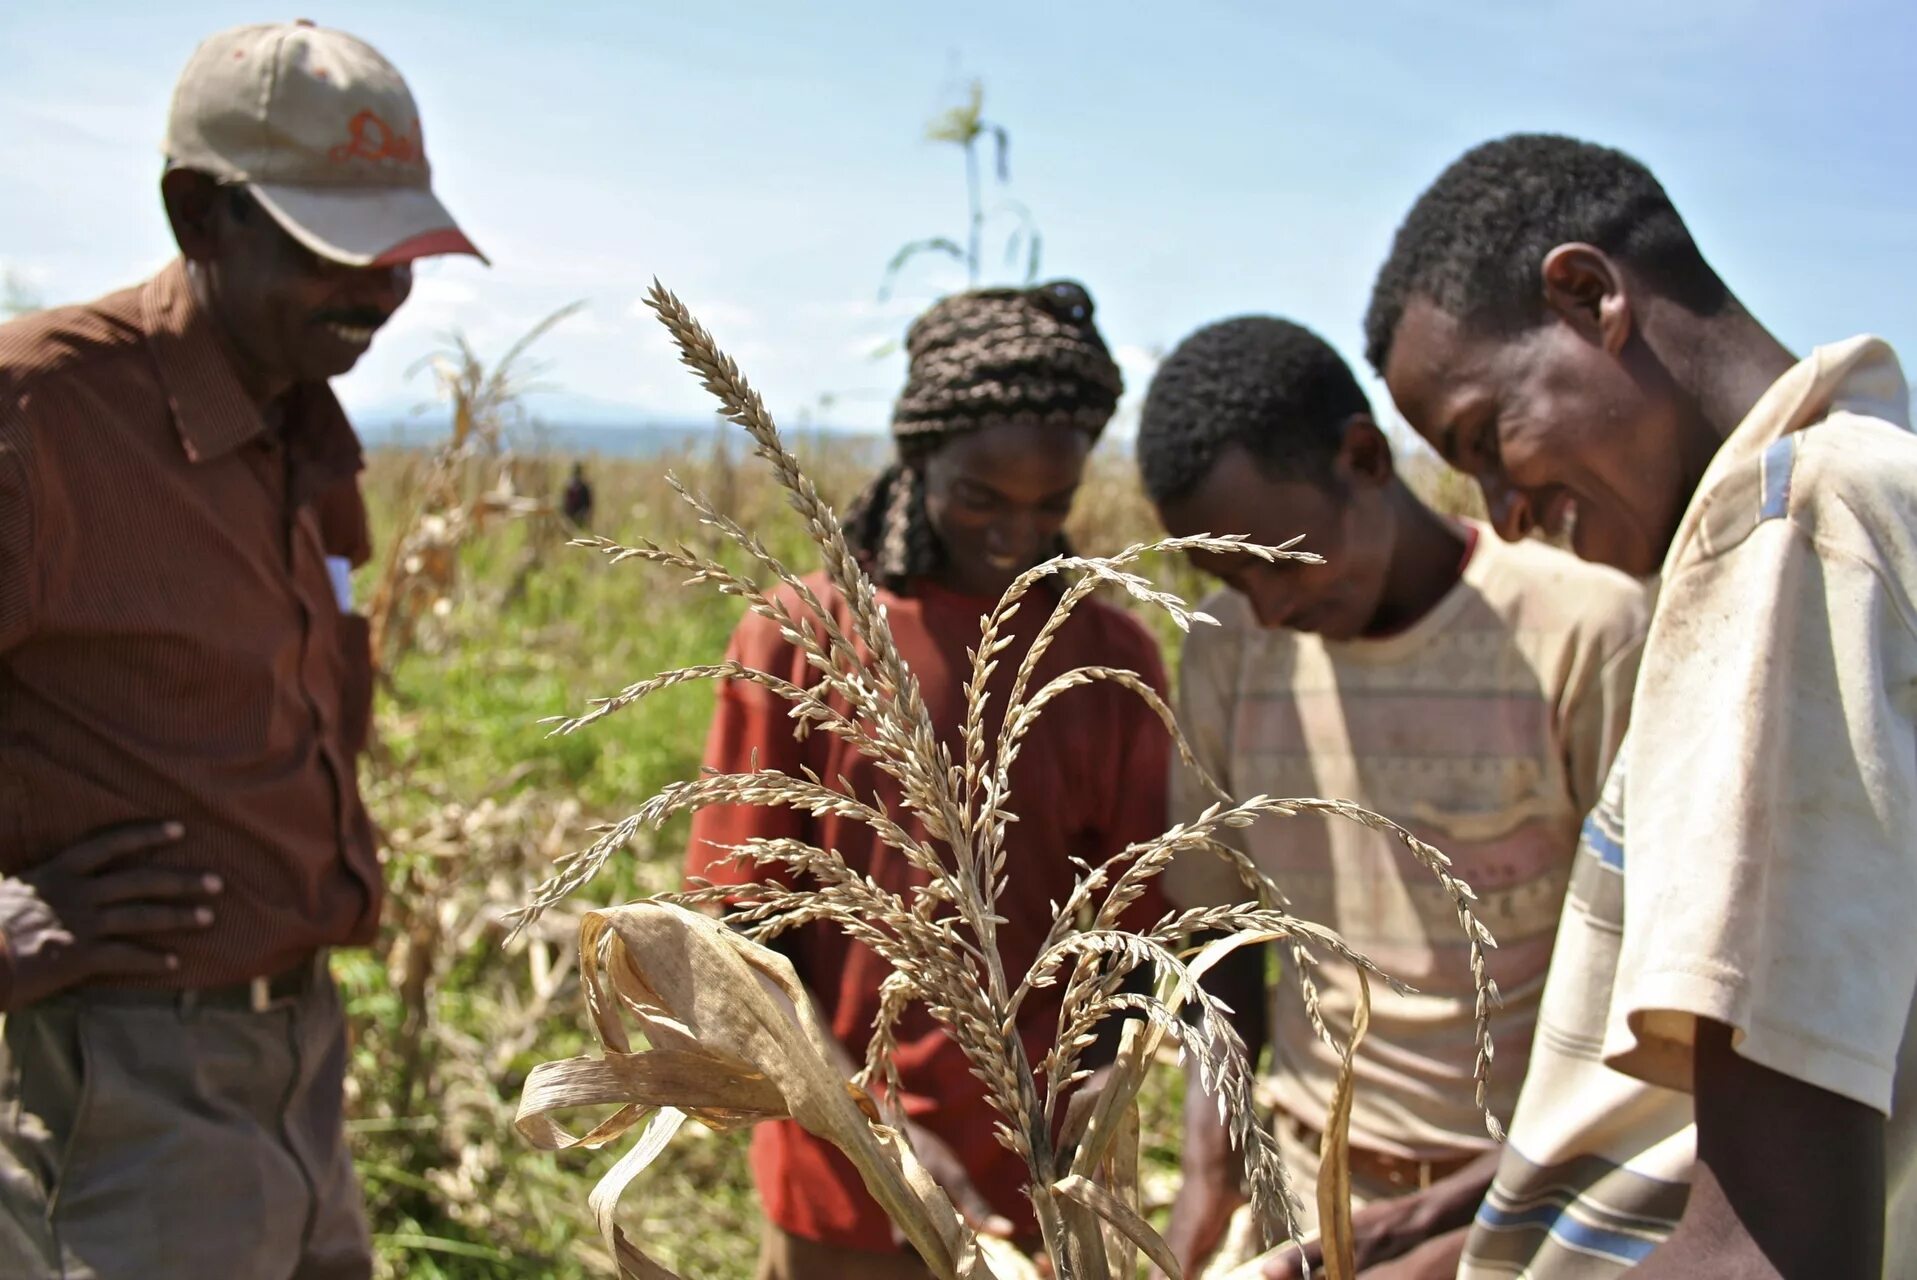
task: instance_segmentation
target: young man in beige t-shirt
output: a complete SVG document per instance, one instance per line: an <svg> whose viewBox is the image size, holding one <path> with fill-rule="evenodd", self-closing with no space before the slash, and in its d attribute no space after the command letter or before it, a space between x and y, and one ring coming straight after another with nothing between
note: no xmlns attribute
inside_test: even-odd
<svg viewBox="0 0 1917 1280"><path fill-rule="evenodd" d="M1801 362L1756 321L1709 266L1656 178L1628 155L1566 138L1518 135L1467 152L1421 197L1400 230L1371 300L1368 352L1412 426L1482 487L1501 533L1569 527L1579 556L1661 579L1627 741L1587 825L1540 1014L1538 1044L1501 1165L1469 1239L1462 1275L1582 1280L1618 1277L1903 1277L1917 1274L1917 662L1917 439L1909 431L1908 384L1888 346L1866 337L1818 348Z"/></svg>
<svg viewBox="0 0 1917 1280"><path fill-rule="evenodd" d="M1285 320L1252 316L1217 323L1189 337L1158 370L1144 408L1137 447L1144 483L1171 533L1241 533L1270 544L1301 534L1324 566L1271 565L1248 556L1194 558L1229 587L1205 604L1221 625L1195 629L1182 652L1179 717L1206 769L1233 795L1333 795L1376 809L1442 849L1480 896L1480 914L1499 940L1488 966L1505 999L1491 1014L1496 1054L1487 1102L1504 1119L1515 1103L1579 830L1623 733L1647 608L1637 583L1536 542L1506 547L1481 526L1440 517L1410 492L1350 370L1322 338ZM1469 1221L1496 1159L1471 1083L1477 1049L1474 980L1451 902L1396 840L1350 823L1303 817L1259 822L1235 837L1305 917L1328 925L1417 994L1396 995L1374 984L1370 1029L1360 1056L1350 1141L1362 1260L1376 1262ZM1217 985L1254 1054L1271 1045L1270 1084L1281 1153L1309 1199L1339 1062L1315 1032L1295 984L1275 983L1267 1017L1261 955L1249 950L1219 969ZM1190 1274L1217 1249L1240 1198L1237 1165L1215 1110L1194 1087L1187 1113L1184 1177L1169 1236ZM1163 884L1183 907L1242 901L1248 892L1224 860L1203 854L1174 863ZM1348 1034L1359 990L1352 970L1328 964L1318 976L1324 1014L1337 1035ZM1186 769L1174 770L1173 818L1193 818L1212 798Z"/></svg>

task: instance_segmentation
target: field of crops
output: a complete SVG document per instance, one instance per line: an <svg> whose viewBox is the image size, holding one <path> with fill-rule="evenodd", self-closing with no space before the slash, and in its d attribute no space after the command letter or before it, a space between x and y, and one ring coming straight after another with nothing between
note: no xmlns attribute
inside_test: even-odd
<svg viewBox="0 0 1917 1280"><path fill-rule="evenodd" d="M575 902L508 946L501 915L522 902L556 857L589 842L591 828L627 815L664 783L696 774L712 692L704 683L669 690L580 734L553 738L542 723L664 668L719 659L740 608L713 591L687 590L668 572L575 547L541 504L558 493L567 460L534 458L512 466L513 494L481 502L470 495L499 492L500 461L483 450L460 462L460 484L446 485L424 453L376 453L365 483L381 548L449 524L423 495L464 488L466 516L433 555L368 566L358 586L371 599L385 574L424 579L404 628L388 643L375 746L362 766L363 789L382 829L390 897L379 947L335 958L352 1015L352 1132L385 1275L414 1277L601 1276L613 1274L586 1207L588 1191L616 1153L546 1155L526 1147L510 1126L521 1083L534 1063L584 1051L588 1040L572 952L578 910L674 887L685 840L683 824L643 837ZM817 560L774 486L737 444L717 435L712 447L670 457L594 463L597 534L685 543L743 569L738 553L696 522L666 481L670 470L757 533L786 562L809 571ZM627 1197L627 1229L682 1275L749 1276L759 1227L741 1137L718 1137L691 1125ZM1154 534L1121 441L1106 442L1078 503L1073 538L1085 551L1106 552ZM1147 1198L1167 1196L1175 1163L1176 1087L1163 1074L1146 1107ZM808 469L835 504L850 497L879 456L865 442L824 440L805 449ZM1151 570L1190 598L1206 589L1183 564L1157 564ZM1169 662L1176 634L1164 626Z"/></svg>

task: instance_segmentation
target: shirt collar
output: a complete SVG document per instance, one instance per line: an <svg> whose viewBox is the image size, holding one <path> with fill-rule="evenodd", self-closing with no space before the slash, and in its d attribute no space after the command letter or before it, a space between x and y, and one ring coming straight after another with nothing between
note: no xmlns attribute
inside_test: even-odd
<svg viewBox="0 0 1917 1280"><path fill-rule="evenodd" d="M1755 459L1767 446L1840 410L1882 418L1908 430L1910 426L1909 388L1893 350L1882 339L1863 335L1817 348L1770 386L1714 454L1687 506L1664 559L1661 576L1670 576L1686 556L1701 524L1711 490L1741 466Z"/></svg>
<svg viewBox="0 0 1917 1280"><path fill-rule="evenodd" d="M184 260L177 259L145 284L141 301L146 339L166 391L176 430L189 462L202 463L218 459L263 436L266 422L242 386L217 331L193 297ZM283 437L317 483L356 473L362 463L361 446L336 398L324 381L297 385L284 400Z"/></svg>

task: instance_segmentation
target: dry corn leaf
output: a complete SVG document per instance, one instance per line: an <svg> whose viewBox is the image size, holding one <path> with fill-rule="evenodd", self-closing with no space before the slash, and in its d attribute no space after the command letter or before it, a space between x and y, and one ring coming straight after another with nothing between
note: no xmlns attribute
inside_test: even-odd
<svg viewBox="0 0 1917 1280"><path fill-rule="evenodd" d="M1351 1035L1344 1049L1321 1147L1321 1168L1317 1190L1326 1280L1355 1280L1357 1272L1354 1260L1355 1243L1351 1216L1351 1181L1349 1163L1349 1133L1354 1091L1353 1058L1368 1029L1370 1002L1369 980L1359 968L1360 989Z"/></svg>
<svg viewBox="0 0 1917 1280"><path fill-rule="evenodd" d="M589 1197L589 1204L602 1237L621 1268L621 1275L632 1280L682 1280L679 1276L662 1266L632 1243L617 1223L617 1204L626 1188L662 1151L684 1121L685 1113L672 1107L656 1111L640 1139L604 1176Z"/></svg>
<svg viewBox="0 0 1917 1280"><path fill-rule="evenodd" d="M663 1049L640 1053L613 1052L540 1064L527 1077L516 1127L535 1147L550 1150L599 1146L637 1121L636 1115L612 1133L602 1133L625 1113L636 1109L671 1106L694 1114L712 1128L723 1130L786 1114L782 1093L764 1077L714 1055L695 1051ZM574 1137L551 1118L554 1111L618 1104L624 1110L585 1135Z"/></svg>
<svg viewBox="0 0 1917 1280"><path fill-rule="evenodd" d="M1142 1221L1142 1204L1140 1170L1141 1134L1142 1125L1139 1104L1135 1101L1125 1109L1124 1118L1103 1164L1099 1184L1108 1188L1128 1212ZM1136 1275L1138 1249L1144 1247L1127 1235L1112 1242L1113 1269L1122 1278Z"/></svg>
<svg viewBox="0 0 1917 1280"><path fill-rule="evenodd" d="M718 1128L787 1116L839 1148L856 1165L869 1191L940 1280L1014 1280L1016 1272L1000 1270L1001 1252L973 1244L950 1202L894 1132L878 1122L877 1108L836 1069L828 1038L787 959L700 913L669 903L641 902L585 915L581 925L581 977L605 1056L551 1064L529 1076L516 1127L541 1146L599 1145L618 1136L660 1102L679 1104L656 1113L637 1147L626 1155L593 1193L595 1215L626 1276L670 1276L623 1237L613 1220L619 1193L649 1162L688 1110ZM583 1137L574 1137L552 1120L553 1112L573 1107L615 1104L621 1109ZM626 1019L639 1025L654 1049L634 1053Z"/></svg>
<svg viewBox="0 0 1917 1280"><path fill-rule="evenodd" d="M1149 1223L1120 1197L1092 1180L1071 1174L1054 1186L1057 1192L1090 1210L1148 1256L1168 1276L1177 1280L1182 1274L1168 1245Z"/></svg>

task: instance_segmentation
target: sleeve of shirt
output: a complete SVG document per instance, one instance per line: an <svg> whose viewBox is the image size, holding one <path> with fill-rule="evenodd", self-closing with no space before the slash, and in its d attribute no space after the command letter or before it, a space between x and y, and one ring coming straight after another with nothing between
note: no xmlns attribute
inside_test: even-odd
<svg viewBox="0 0 1917 1280"><path fill-rule="evenodd" d="M1917 983L1917 934L1909 918L1917 893L1917 760L1908 687L1913 641L1906 618L1872 565L1846 551L1826 548L1787 518L1762 521L1738 545L1684 570L1665 583L1638 693L1625 793L1625 927L1604 1052L1610 1065L1668 1087L1688 1089L1696 1019L1707 1018L1732 1026L1739 1053L1762 1065L1888 1113L1900 1042Z"/></svg>
<svg viewBox="0 0 1917 1280"><path fill-rule="evenodd" d="M1631 601L1610 624L1596 629L1575 661L1559 701L1565 766L1574 808L1582 816L1594 808L1628 726L1643 646L1646 620L1642 602Z"/></svg>
<svg viewBox="0 0 1917 1280"><path fill-rule="evenodd" d="M26 429L11 409L0 409L0 656L19 645L31 631L37 609L41 575L35 551L36 496L33 487Z"/></svg>
<svg viewBox="0 0 1917 1280"><path fill-rule="evenodd" d="M1180 658L1177 712L1180 728L1206 772L1230 793L1234 787L1230 772L1230 745L1236 693L1237 646L1221 627L1198 626L1187 636ZM1250 892L1227 862L1210 850L1190 850L1177 857L1160 878L1167 898L1183 909L1246 901ZM1192 821L1215 801L1215 796L1175 753L1170 760L1170 821L1182 824ZM1219 838L1232 841L1234 834L1224 831Z"/></svg>
<svg viewBox="0 0 1917 1280"><path fill-rule="evenodd" d="M788 716L789 704L769 690L746 680L724 680L719 686L703 762L706 769L729 774L769 768L796 774L804 761L802 745ZM792 808L743 805L711 805L694 813L685 863L686 875L728 885L745 884L766 878L752 863L728 859L731 848L751 838L806 838L809 817ZM729 659L802 685L811 683L803 654L780 635L777 627L763 617L749 613L736 629L726 651Z"/></svg>

